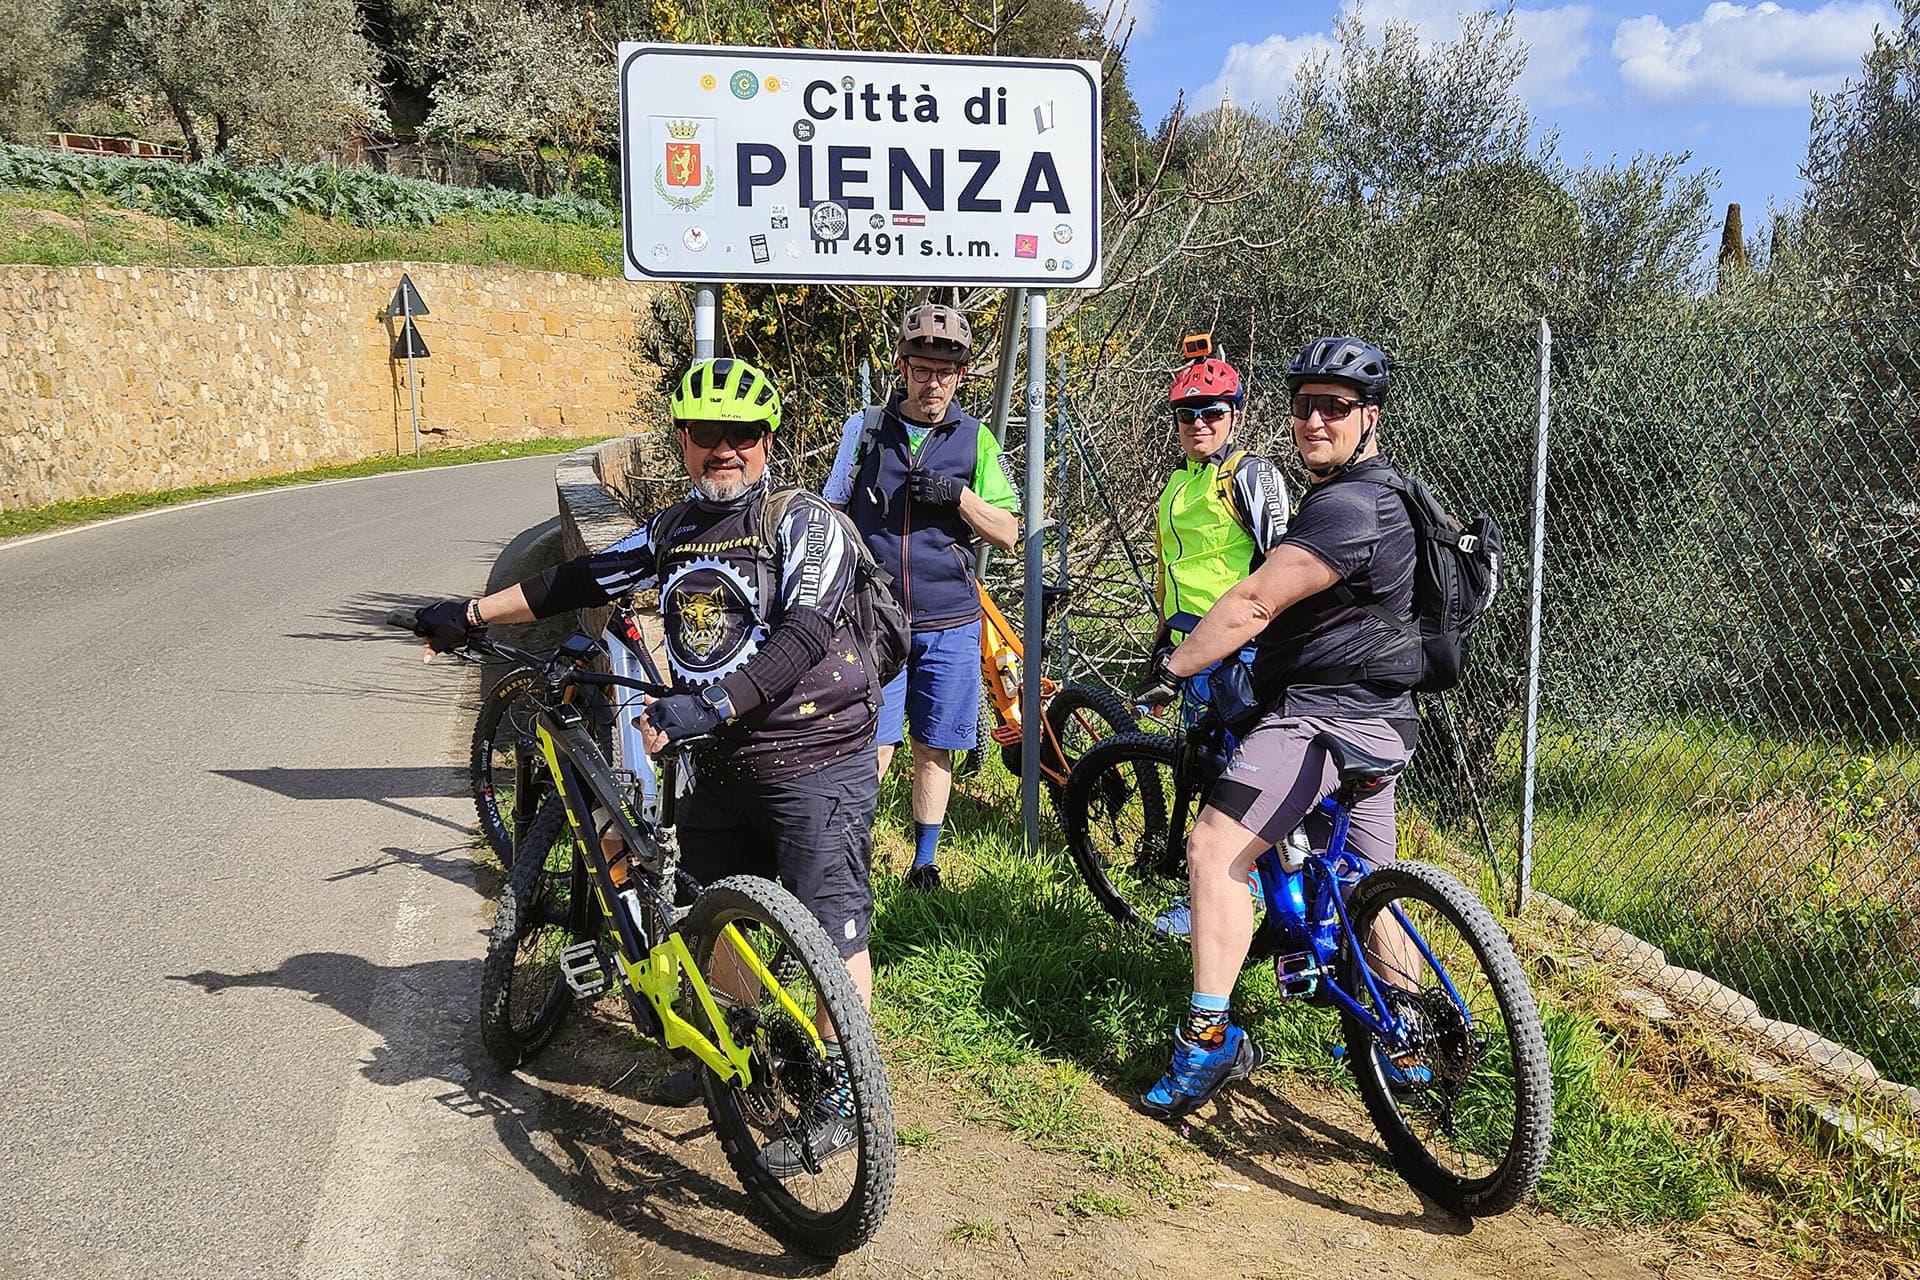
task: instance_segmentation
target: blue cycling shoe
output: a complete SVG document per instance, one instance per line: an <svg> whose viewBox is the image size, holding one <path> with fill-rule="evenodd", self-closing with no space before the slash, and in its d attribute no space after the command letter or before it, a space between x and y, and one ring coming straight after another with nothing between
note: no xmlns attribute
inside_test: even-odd
<svg viewBox="0 0 1920 1280"><path fill-rule="evenodd" d="M1265 1057L1255 1042L1239 1027L1229 1026L1221 1047L1209 1049L1190 1042L1181 1031L1176 1029L1172 1063L1167 1074L1138 1099L1143 1112L1165 1119L1179 1118L1205 1103L1226 1084L1248 1078L1261 1064Z"/></svg>
<svg viewBox="0 0 1920 1280"><path fill-rule="evenodd" d="M1155 916L1151 924L1153 931L1161 937L1184 942L1191 937L1191 911L1189 897L1182 896L1173 900L1170 904ZM1249 872L1248 882L1256 913L1264 904L1257 872Z"/></svg>

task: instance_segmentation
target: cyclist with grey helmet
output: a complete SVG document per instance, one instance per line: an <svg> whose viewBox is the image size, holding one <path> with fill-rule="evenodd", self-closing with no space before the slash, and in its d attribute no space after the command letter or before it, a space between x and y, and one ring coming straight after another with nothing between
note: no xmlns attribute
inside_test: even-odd
<svg viewBox="0 0 1920 1280"><path fill-rule="evenodd" d="M910 729L915 855L905 883L918 891L938 888L937 848L952 787L952 751L974 747L978 732L981 608L973 565L978 541L1011 550L1019 535L1018 498L1003 469L998 442L983 424L960 410L953 400L973 355L973 334L965 315L950 307L927 302L906 312L895 353L899 381L884 402L850 416L822 496L845 511L889 574L914 633L906 668L883 692L877 735L879 773L884 774L895 748Z"/></svg>
<svg viewBox="0 0 1920 1280"><path fill-rule="evenodd" d="M1311 484L1286 532L1253 573L1223 593L1135 697L1142 702L1169 695L1176 684L1254 643L1253 686L1264 707L1258 722L1241 738L1188 843L1194 985L1188 1013L1176 1031L1171 1069L1140 1101L1145 1111L1170 1118L1194 1109L1227 1083L1248 1076L1261 1060L1259 1048L1229 1019L1229 999L1250 945L1254 921L1246 880L1254 858L1306 821L1309 838L1323 848L1329 834L1314 806L1337 785L1334 766L1313 740L1323 729L1381 759L1405 761L1417 743L1418 725L1403 634L1380 613L1412 622L1416 535L1411 515L1396 490L1368 480L1393 466L1380 454L1378 432L1390 376L1389 359L1381 349L1356 337L1328 337L1311 342L1288 367L1293 436ZM1392 783L1354 806L1348 847L1371 867L1395 857L1394 798Z"/></svg>

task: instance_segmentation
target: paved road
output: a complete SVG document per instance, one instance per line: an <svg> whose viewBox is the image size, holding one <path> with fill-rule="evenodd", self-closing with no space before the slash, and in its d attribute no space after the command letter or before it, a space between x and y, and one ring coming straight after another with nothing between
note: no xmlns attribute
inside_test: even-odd
<svg viewBox="0 0 1920 1280"><path fill-rule="evenodd" d="M558 1277L603 1271L539 1137L538 1094L485 1068L470 1017L487 905L475 887L462 771L472 670L443 661L423 667L411 642L377 625L392 602L478 591L508 544L554 516L551 457L305 488L169 511L0 550L0 632L8 705L0 720L0 1034L8 1071L0 1156L0 1276Z"/></svg>

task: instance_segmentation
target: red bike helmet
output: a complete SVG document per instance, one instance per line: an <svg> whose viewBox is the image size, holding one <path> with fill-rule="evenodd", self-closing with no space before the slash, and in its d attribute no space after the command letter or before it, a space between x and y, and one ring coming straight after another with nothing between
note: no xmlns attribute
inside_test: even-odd
<svg viewBox="0 0 1920 1280"><path fill-rule="evenodd" d="M1238 406L1243 400L1243 387L1238 374L1224 359L1209 357L1186 364L1175 375L1168 396L1169 405L1176 405L1190 400L1209 401L1226 401Z"/></svg>

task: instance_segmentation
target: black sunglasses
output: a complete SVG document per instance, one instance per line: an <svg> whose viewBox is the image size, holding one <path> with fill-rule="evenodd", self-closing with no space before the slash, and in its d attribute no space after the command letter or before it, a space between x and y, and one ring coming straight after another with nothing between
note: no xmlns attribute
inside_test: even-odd
<svg viewBox="0 0 1920 1280"><path fill-rule="evenodd" d="M678 425L698 448L711 450L719 447L723 439L736 449L750 448L768 435L763 423L744 422L682 421Z"/></svg>
<svg viewBox="0 0 1920 1280"><path fill-rule="evenodd" d="M1191 424L1198 420L1210 425L1219 422L1231 412L1231 405L1216 403L1197 408L1187 407L1176 407L1173 411L1176 422L1183 425Z"/></svg>
<svg viewBox="0 0 1920 1280"><path fill-rule="evenodd" d="M1332 394L1309 394L1294 397L1291 406L1291 417L1305 421L1318 411L1324 421L1331 423L1343 419L1356 409L1361 407L1367 402L1357 399L1350 399Z"/></svg>

